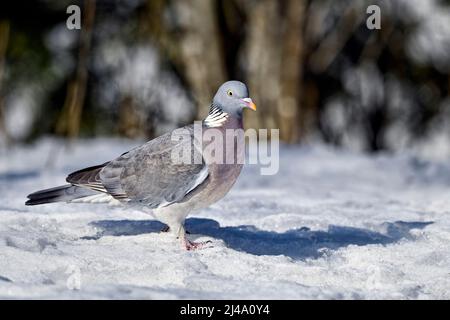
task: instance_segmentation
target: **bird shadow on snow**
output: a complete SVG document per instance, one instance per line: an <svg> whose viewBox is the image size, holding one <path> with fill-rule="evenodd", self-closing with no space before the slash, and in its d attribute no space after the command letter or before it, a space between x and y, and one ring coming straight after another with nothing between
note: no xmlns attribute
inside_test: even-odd
<svg viewBox="0 0 450 320"><path fill-rule="evenodd" d="M8 182L10 183L15 181L28 179L33 178L35 178L39 176L39 172L36 170L30 170L26 171L16 171L10 172L0 173L0 182Z"/></svg>
<svg viewBox="0 0 450 320"><path fill-rule="evenodd" d="M434 222L406 222L402 221L392 222L385 222L382 226L385 232L381 233L367 229L330 225L327 231L313 231L308 228L293 229L282 233L260 230L253 226L248 225L221 227L217 221L211 219L197 218L186 219L186 228L192 234L208 236L223 240L227 247L254 255L282 255L297 259L316 258L322 256L326 250L333 250L351 245L362 246L372 244L378 244L385 245L397 242L402 239L414 239L410 233L410 229L421 229ZM165 225L157 221L151 220L140 221L126 220L101 220L90 223L99 229L98 235L82 238L84 239L98 239L104 236L127 236L160 232Z"/></svg>

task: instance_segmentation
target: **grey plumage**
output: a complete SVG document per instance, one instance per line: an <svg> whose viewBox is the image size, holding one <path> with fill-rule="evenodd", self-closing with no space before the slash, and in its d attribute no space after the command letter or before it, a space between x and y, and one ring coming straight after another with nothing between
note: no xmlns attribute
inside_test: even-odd
<svg viewBox="0 0 450 320"><path fill-rule="evenodd" d="M180 142L172 140L169 132L135 149L108 163L102 170L100 174L100 178L107 192L117 199L133 203L138 203L150 208L156 208L161 206L165 206L171 203L181 201L185 195L195 187L195 183L201 172L206 166L204 161L200 164L181 164L172 163L171 158L171 152L174 147L179 147ZM193 137L193 127L189 126L184 128L189 131Z"/></svg>
<svg viewBox="0 0 450 320"><path fill-rule="evenodd" d="M95 194L95 192L85 188L68 184L70 185L61 186L43 190L38 191L27 196L29 200L24 204L29 205L36 205L57 202L66 201L70 201L90 196Z"/></svg>
<svg viewBox="0 0 450 320"><path fill-rule="evenodd" d="M125 204L138 206L151 209L156 218L167 224L183 241L187 249L195 248L199 245L185 239L184 220L190 211L206 207L223 197L233 185L241 170L243 164L218 164L213 162L208 155L202 155L201 162L193 162L185 164L173 163L171 158L173 149L188 147L194 152L203 150L196 150L194 143L194 129L192 125L182 128L192 139L183 139L179 141L173 141L170 133L165 134L125 153L113 160L100 165L84 169L71 173L67 178L68 185L36 192L28 196L27 206L62 201L72 202L81 201L97 194L104 194L106 198L113 198ZM226 129L242 129L242 109L246 107L255 108L248 96L248 89L243 83L235 81L228 81L220 87L212 102L210 115L203 121L203 129L208 130L212 128L218 129L224 134ZM235 139L227 142L233 150L239 150L243 153L244 148L237 148Z"/></svg>

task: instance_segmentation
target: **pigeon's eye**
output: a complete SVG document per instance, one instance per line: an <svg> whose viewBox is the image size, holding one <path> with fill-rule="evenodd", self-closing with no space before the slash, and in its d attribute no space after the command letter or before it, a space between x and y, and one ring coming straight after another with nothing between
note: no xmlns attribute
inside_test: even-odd
<svg viewBox="0 0 450 320"><path fill-rule="evenodd" d="M230 90L228 90L227 93L228 96L233 96L233 92Z"/></svg>

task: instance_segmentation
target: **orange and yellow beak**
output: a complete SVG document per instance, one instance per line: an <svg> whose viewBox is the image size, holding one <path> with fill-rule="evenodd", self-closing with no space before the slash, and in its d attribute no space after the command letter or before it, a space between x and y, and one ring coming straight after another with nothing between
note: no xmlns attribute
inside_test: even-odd
<svg viewBox="0 0 450 320"><path fill-rule="evenodd" d="M256 111L257 107L256 108L255 102L254 104L251 98L245 98L241 100L246 104L246 107L252 109L250 110Z"/></svg>

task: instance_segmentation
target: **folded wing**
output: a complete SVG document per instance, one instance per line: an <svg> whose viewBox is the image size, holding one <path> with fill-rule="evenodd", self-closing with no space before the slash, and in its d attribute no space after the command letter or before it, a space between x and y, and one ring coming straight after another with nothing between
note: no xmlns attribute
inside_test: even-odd
<svg viewBox="0 0 450 320"><path fill-rule="evenodd" d="M98 166L87 168L70 174L66 179L69 183L96 191L106 193L121 201L138 203L153 208L163 207L182 200L207 180L209 175L208 168L203 160L196 164L193 160L195 149L193 142L193 126L183 128L188 136L179 141L172 141L170 133L161 136L149 142L122 155L116 159ZM173 162L172 154L175 147L178 151L187 148L191 153L191 162L183 164Z"/></svg>

